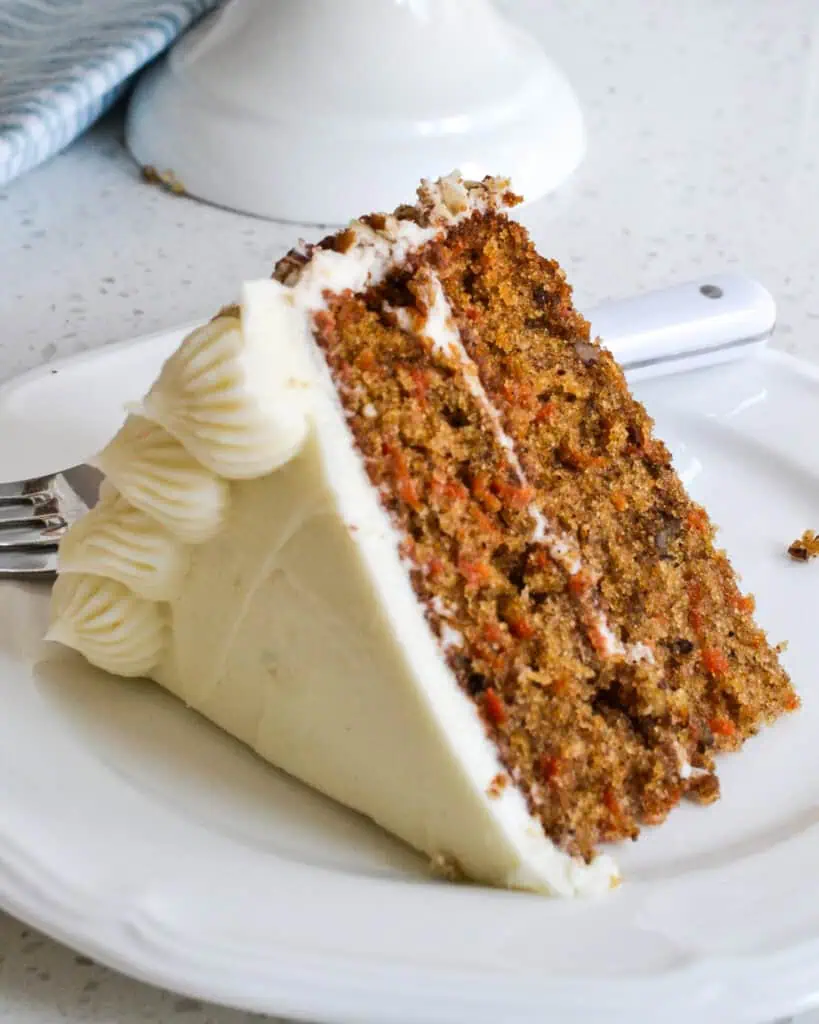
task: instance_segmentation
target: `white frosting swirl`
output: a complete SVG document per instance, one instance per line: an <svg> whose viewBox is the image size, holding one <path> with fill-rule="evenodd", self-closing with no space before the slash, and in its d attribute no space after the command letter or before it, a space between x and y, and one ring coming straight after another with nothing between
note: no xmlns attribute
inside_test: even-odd
<svg viewBox="0 0 819 1024"><path fill-rule="evenodd" d="M189 543L201 543L217 533L225 517L229 499L229 485L198 463L186 449L162 427L141 417L132 415L109 444L94 460L95 465L106 474L119 492L133 505L167 528L180 539Z"/></svg>
<svg viewBox="0 0 819 1024"><path fill-rule="evenodd" d="M167 629L167 606L135 596L120 582L94 575L73 573L59 576L52 592L52 625L45 638L77 650L91 663L111 673L129 677L148 675L158 664L165 646Z"/></svg>
<svg viewBox="0 0 819 1024"><path fill-rule="evenodd" d="M172 600L180 593L190 560L190 548L144 512L131 505L111 487L106 487L101 494L99 503L71 528L59 545L59 572L64 573L89 573L119 581L139 596L149 600L162 601Z"/></svg>
<svg viewBox="0 0 819 1024"><path fill-rule="evenodd" d="M262 289L246 286L241 318L223 315L191 333L166 363L139 410L147 418L160 424L209 470L227 479L247 479L265 475L291 458L306 435L305 392L309 387L307 375L288 365L283 346L277 343L277 334L287 329L294 312L289 294L279 285ZM277 306L277 321L270 330L269 306ZM263 331L256 328L260 302L263 307Z"/></svg>

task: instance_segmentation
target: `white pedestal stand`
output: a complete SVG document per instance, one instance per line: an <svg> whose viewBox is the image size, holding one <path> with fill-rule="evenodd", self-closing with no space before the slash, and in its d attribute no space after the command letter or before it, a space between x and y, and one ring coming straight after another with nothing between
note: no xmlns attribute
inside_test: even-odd
<svg viewBox="0 0 819 1024"><path fill-rule="evenodd" d="M267 217L310 223L338 224L363 211L386 210L413 197L419 178L443 175L457 167L470 179L490 173L511 176L513 187L531 201L556 187L574 170L584 154L582 115L570 85L534 40L503 19L488 0L233 0L180 42L161 63L142 79L132 100L127 123L127 143L139 163L172 172L189 194L213 203Z"/></svg>

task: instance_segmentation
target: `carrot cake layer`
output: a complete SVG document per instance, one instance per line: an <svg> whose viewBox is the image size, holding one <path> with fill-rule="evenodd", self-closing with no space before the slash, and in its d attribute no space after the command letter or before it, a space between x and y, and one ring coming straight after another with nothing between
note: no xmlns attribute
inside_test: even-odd
<svg viewBox="0 0 819 1024"><path fill-rule="evenodd" d="M573 308L570 289L558 265L537 255L522 226L496 212L471 216L443 238L430 242L373 289L334 298L316 318L317 332L368 472L402 534L414 586L460 684L480 708L512 779L522 788L549 835L564 848L589 858L600 840L635 837L642 823L657 824L684 795L708 803L719 795L712 754L737 747L764 723L796 705L789 681L752 617L753 599L742 594L725 555L716 551L708 515L688 498L645 409L630 395L623 374L610 354L589 336L589 325ZM321 244L343 249L344 233Z"/></svg>

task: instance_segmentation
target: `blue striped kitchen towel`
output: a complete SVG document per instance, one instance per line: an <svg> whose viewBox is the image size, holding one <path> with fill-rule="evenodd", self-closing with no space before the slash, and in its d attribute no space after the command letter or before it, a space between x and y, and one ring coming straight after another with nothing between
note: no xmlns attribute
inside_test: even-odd
<svg viewBox="0 0 819 1024"><path fill-rule="evenodd" d="M123 92L133 74L162 51L197 18L217 4L220 0L0 0L0 186L59 152L100 116Z"/></svg>

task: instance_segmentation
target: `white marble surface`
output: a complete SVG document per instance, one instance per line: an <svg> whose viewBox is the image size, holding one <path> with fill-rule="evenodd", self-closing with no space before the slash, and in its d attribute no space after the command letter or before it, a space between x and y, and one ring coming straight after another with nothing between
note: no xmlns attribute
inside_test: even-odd
<svg viewBox="0 0 819 1024"><path fill-rule="evenodd" d="M572 77L585 106L591 146L582 169L561 193L521 212L542 250L564 262L582 305L734 267L759 277L777 297L780 313L776 345L819 361L819 8L813 0L689 0L673 5L634 0L549 0L506 0L516 17L538 32ZM122 148L119 118L113 117L48 165L13 184L0 200L0 380L52 358L206 315L233 298L240 280L264 274L298 233L314 238L319 231L256 220L170 195L144 184ZM120 978L0 915L0 1023L160 1022L234 1024L262 1018L206 1006Z"/></svg>

